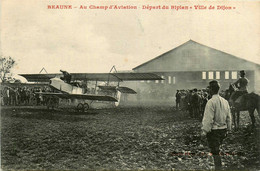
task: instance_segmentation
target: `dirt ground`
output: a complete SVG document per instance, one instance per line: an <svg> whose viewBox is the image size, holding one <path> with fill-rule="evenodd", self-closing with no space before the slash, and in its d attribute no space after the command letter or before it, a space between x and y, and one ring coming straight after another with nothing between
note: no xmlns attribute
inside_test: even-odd
<svg viewBox="0 0 260 171"><path fill-rule="evenodd" d="M11 169L18 170L24 169L31 170L78 170L82 169L93 170L162 170L208 170L213 169L213 159L205 142L200 140L200 130L201 124L199 120L190 118L186 112L176 111L169 107L134 107L91 110L85 113L79 113L62 110L58 110L50 111L42 107L2 107L1 112L1 166L3 170L7 170ZM250 126L250 119L247 112L243 112L241 116L240 130L231 134L226 138L222 147L222 163L225 169L236 170L260 170L260 146L259 117L256 118L257 122L257 128L252 130Z"/></svg>

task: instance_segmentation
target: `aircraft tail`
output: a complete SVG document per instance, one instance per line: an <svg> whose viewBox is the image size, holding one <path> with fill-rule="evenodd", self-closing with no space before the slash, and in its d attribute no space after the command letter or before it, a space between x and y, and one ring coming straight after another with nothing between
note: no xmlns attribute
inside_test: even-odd
<svg viewBox="0 0 260 171"><path fill-rule="evenodd" d="M118 87L117 90L122 93L131 94L137 94L137 92L130 88L126 87Z"/></svg>
<svg viewBox="0 0 260 171"><path fill-rule="evenodd" d="M115 98L119 101L115 102L115 106L119 106L120 104L121 99L122 101L122 95L125 94L137 94L137 92L132 89L128 87L124 87L108 86L98 86L99 88L105 92L109 93L113 93L115 96Z"/></svg>

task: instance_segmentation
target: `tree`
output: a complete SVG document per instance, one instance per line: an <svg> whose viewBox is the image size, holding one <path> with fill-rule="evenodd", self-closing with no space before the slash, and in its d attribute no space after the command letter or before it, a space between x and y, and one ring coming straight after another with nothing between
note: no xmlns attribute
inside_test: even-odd
<svg viewBox="0 0 260 171"><path fill-rule="evenodd" d="M8 72L9 74L11 70L16 63L14 59L11 58L13 57L8 56L10 57L6 57L0 56L0 78L2 82L6 81L6 75Z"/></svg>

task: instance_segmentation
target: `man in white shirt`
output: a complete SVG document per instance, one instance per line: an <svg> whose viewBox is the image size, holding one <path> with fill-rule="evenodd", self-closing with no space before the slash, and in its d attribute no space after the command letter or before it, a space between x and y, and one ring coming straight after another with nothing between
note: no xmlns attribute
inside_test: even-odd
<svg viewBox="0 0 260 171"><path fill-rule="evenodd" d="M214 80L209 83L209 87L210 93L212 97L207 103L205 108L204 115L202 122L202 137L206 136L207 138L208 144L214 159L215 169L216 170L220 170L221 168L221 163L220 150L219 148L227 134L228 133L226 132L231 130L231 124L232 126L230 107L227 100L226 100L219 95L220 84L215 80Z"/></svg>

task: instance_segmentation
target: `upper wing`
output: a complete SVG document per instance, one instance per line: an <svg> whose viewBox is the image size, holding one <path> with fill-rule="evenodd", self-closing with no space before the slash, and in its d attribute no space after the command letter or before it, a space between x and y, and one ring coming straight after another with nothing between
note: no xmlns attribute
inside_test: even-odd
<svg viewBox="0 0 260 171"><path fill-rule="evenodd" d="M51 93L45 92L41 93L39 92L35 94L40 94L46 96L52 96L65 99L82 99L91 100L104 101L108 101L117 102L117 99L111 96L101 95L85 94L73 94L57 93Z"/></svg>
<svg viewBox="0 0 260 171"><path fill-rule="evenodd" d="M110 73L112 74L116 77L123 81L127 81L142 80L163 80L165 79L161 78L161 76L156 75L158 74L152 73L133 73L135 72L131 73L123 73L117 72L119 73Z"/></svg>
<svg viewBox="0 0 260 171"><path fill-rule="evenodd" d="M118 72L116 73L71 73L72 78L72 82L74 80L96 81L125 81L144 80L164 80L161 77L153 73L128 73L122 73ZM56 73L52 74L19 74L24 77L29 81L36 82L48 82L49 80L50 79L58 76L58 77L62 76L62 74Z"/></svg>
<svg viewBox="0 0 260 171"><path fill-rule="evenodd" d="M72 73L72 80L77 80L96 81L125 81L142 80L164 80L161 77L153 73L130 73L132 72L126 73L122 73L119 72L115 73Z"/></svg>
<svg viewBox="0 0 260 171"><path fill-rule="evenodd" d="M42 87L49 86L49 84L40 83L34 84L36 83L29 83L31 84L27 83L1 83L0 86L16 87L24 87L22 86L31 87Z"/></svg>
<svg viewBox="0 0 260 171"><path fill-rule="evenodd" d="M59 77L63 75L61 74L20 74L18 75L22 76L28 80L26 81L33 82L49 82L50 79L55 77L59 76Z"/></svg>

